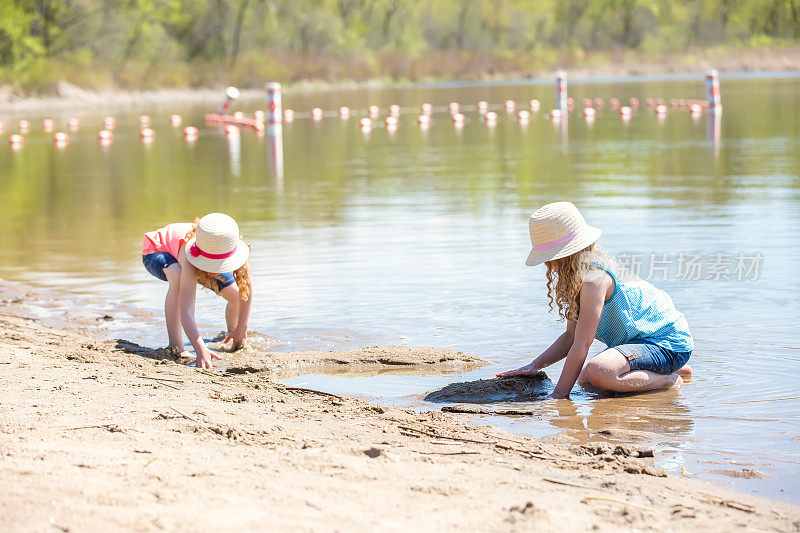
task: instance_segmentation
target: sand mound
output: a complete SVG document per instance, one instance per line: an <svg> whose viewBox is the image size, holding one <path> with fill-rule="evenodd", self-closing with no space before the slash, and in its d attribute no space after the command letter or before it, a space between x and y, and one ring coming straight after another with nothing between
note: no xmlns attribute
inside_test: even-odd
<svg viewBox="0 0 800 533"><path fill-rule="evenodd" d="M540 399L549 394L552 387L552 383L545 373L540 371L537 375L526 377L496 378L450 384L440 389L428 393L423 400L440 403L487 403L511 401L527 401Z"/></svg>
<svg viewBox="0 0 800 533"><path fill-rule="evenodd" d="M400 371L417 372L446 371L450 372L470 369L488 364L483 359L461 352L448 349L404 347L397 346L381 347L376 346L364 348L336 351L266 352L241 353L232 356L225 367L227 372L235 374L269 372L285 375L312 371L323 371L327 373L377 371Z"/></svg>

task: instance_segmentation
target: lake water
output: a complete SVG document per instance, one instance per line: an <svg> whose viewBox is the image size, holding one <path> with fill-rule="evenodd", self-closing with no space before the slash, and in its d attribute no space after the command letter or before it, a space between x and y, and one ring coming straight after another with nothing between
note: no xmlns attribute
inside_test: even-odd
<svg viewBox="0 0 800 533"><path fill-rule="evenodd" d="M529 362L564 329L547 310L543 267L526 269L528 214L546 202L569 199L580 207L589 223L603 229L600 246L641 266L643 276L667 291L688 319L695 337L694 379L681 390L603 400L576 387L571 402L539 402L513 406L536 411L530 418L485 417L481 420L513 431L570 442L605 440L654 446L659 464L674 473L697 476L750 492L797 503L800 499L800 284L797 257L800 240L800 83L797 79L722 79L723 115L717 120L673 109L663 121L644 105L647 98L704 98L704 81L697 80L570 83L577 110L569 117L567 130L545 118L554 101L552 84L476 85L284 93L283 105L298 112L298 119L283 128L284 175L280 179L270 161L270 139L243 130L239 142L230 142L220 129L203 125L203 106L174 105L79 114L83 127L59 150L42 130L41 116L6 116L0 151L0 277L92 297L93 304L70 312L100 313L122 304L151 312L108 323L109 332L156 346L167 343L160 314L165 287L143 270L139 256L142 233L173 221L188 221L213 210L232 214L251 243L256 300L251 328L259 332L254 341L275 350L397 344L454 348L479 355L493 365L454 376L301 376L290 381L413 408L440 408L420 400L423 393L455 380L477 379ZM367 105L406 107L396 133L377 127L365 135L357 124ZM462 129L455 129L446 113L437 112L428 131L415 124L420 103L446 106L449 101L462 102L468 120ZM223 328L221 301L206 294L197 311L209 335ZM502 109L507 98L525 107L532 97L542 100L542 110L524 127ZM642 106L627 123L608 107L610 98L640 98ZM168 120L173 111L201 130L198 142L188 145ZM32 129L20 151L8 148L7 139L19 118L31 120ZM114 143L104 148L95 140L104 114L115 114L117 125ZM583 97L604 98L606 107L591 125L579 113ZM316 123L303 115L317 105L333 115L342 104L357 109L348 121L331 115ZM139 141L138 114L151 113L157 139L148 146ZM487 127L473 110L478 100L488 100L499 115L497 126ZM747 468L762 472L765 478L731 477ZM246 113L265 106L261 100L237 104ZM62 131L70 113L53 116ZM560 364L547 370L556 379Z"/></svg>

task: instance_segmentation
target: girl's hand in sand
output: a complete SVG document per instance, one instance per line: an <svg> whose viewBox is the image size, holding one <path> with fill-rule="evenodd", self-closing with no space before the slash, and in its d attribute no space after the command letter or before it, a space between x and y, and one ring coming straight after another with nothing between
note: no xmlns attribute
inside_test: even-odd
<svg viewBox="0 0 800 533"><path fill-rule="evenodd" d="M210 350L206 349L198 353L195 363L197 368L205 368L209 369L213 367L211 360L221 360L222 358L214 352Z"/></svg>
<svg viewBox="0 0 800 533"><path fill-rule="evenodd" d="M496 374L496 377L500 378L504 378L518 376L531 376L537 374L540 370L539 366L534 364L534 362L529 363L529 364L514 370L507 371Z"/></svg>
<svg viewBox="0 0 800 533"><path fill-rule="evenodd" d="M230 332L224 340L223 343L227 343L228 341L232 341L232 347L234 351L244 347L247 334L246 329L237 327Z"/></svg>

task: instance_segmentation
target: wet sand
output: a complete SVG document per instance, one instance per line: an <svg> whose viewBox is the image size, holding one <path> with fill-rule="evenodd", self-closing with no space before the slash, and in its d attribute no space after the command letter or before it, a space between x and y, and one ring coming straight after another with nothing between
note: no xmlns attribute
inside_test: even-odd
<svg viewBox="0 0 800 533"><path fill-rule="evenodd" d="M0 531L61 530L262 529L297 528L304 530L378 529L477 530L510 531L560 527L572 530L732 530L740 528L789 531L800 529L800 508L729 491L693 480L670 476L654 466L650 451L603 444L561 445L510 434L491 426L471 426L469 414L409 411L281 384L276 377L334 362L335 367L416 367L424 369L480 364L475 357L447 350L384 347L332 352L233 355L226 372L197 371L166 354L123 341L92 338L91 327L81 323L54 329L27 318L19 301L0 292L0 476L5 484L0 496Z"/></svg>

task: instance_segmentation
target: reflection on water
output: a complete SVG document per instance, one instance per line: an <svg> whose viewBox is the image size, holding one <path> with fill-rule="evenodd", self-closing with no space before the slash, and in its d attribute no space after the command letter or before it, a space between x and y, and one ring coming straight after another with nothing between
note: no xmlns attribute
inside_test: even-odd
<svg viewBox="0 0 800 533"><path fill-rule="evenodd" d="M281 138L243 131L234 143L222 129L202 126L203 108L117 111L114 143L101 147L95 137L108 110L80 117L83 126L63 149L55 149L50 136L34 126L19 151L0 145L0 277L111 299L159 316L165 287L143 271L138 255L143 231L221 210L235 217L253 248L255 303L252 325L263 348L283 350L401 344L455 348L482 356L494 366L452 376L311 376L296 378L329 389L419 408L439 408L421 401L425 393L457 380L482 379L532 359L564 328L547 313L543 269L522 267L528 248L527 219L532 210L546 202L568 199L579 205L590 223L604 230L600 244L612 253L726 255L762 253L763 263L758 279L678 278L673 264L669 277L652 281L667 290L688 319L696 339L695 378L682 391L611 399L576 390L573 403L531 402L523 405L539 415L525 418L483 417L512 430L567 440L646 441L656 446L660 463L676 471L686 470L756 493L797 501L800 496L800 402L796 384L800 359L800 332L792 319L800 310L800 285L794 251L800 243L800 109L796 79L722 81L723 116L695 118L674 109L661 121L643 105L627 123L607 107L589 124L578 110L558 124L545 117L553 104L552 85L433 87L284 94L283 106L298 111L296 121L284 125ZM703 79L697 81L587 84L570 84L572 98L703 98ZM107 327L150 346L167 343L161 323L135 317ZM387 109L392 103L407 109L394 133L377 126L366 135L357 126L367 104ZM415 117L423 101L445 110L450 101L462 101L467 123L456 129L446 112L434 113L429 129L419 129ZM209 294L198 299L198 314L208 336L221 330L223 302ZM509 98L524 106L533 97L544 104L524 128L501 105ZM768 479L736 479L710 472L747 463L764 472ZM198 141L189 144L168 121L174 111L201 130ZM344 105L354 108L351 120L328 117L318 122L300 116L315 106L331 112ZM499 121L489 128L473 109L480 99L497 106ZM142 145L137 124L140 113L152 114L156 140ZM240 102L244 112L263 108L264 102ZM68 114L53 117L60 130ZM7 125L23 117L2 117ZM37 126L43 117L25 117Z"/></svg>

